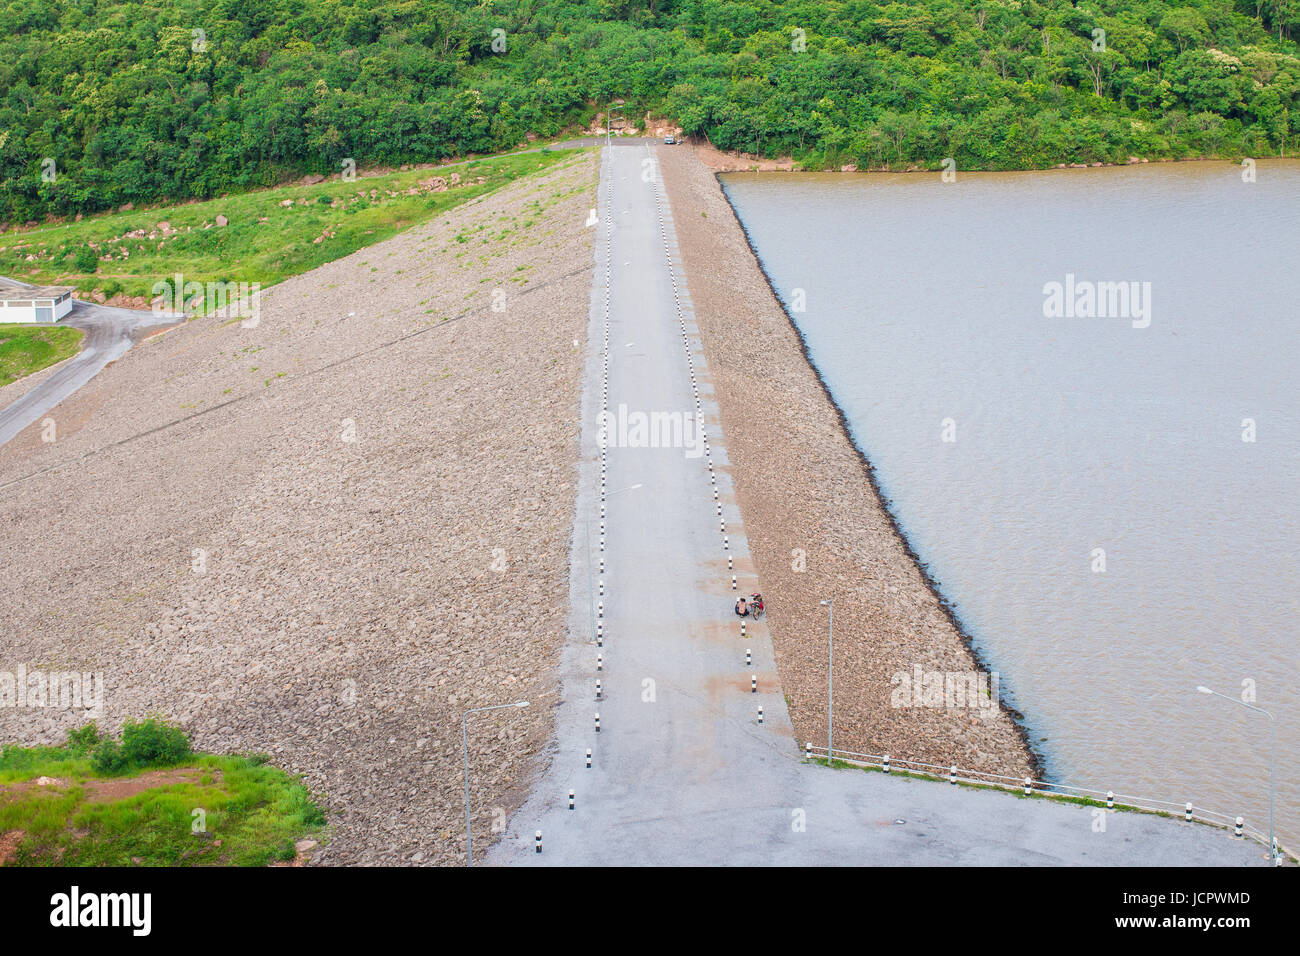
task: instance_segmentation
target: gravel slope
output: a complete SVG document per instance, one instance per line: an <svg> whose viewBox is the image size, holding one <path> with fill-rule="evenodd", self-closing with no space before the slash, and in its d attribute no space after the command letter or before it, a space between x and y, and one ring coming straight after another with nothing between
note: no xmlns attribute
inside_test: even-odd
<svg viewBox="0 0 1300 956"><path fill-rule="evenodd" d="M491 824L515 806L552 728L556 658L568 603L568 549L577 448L575 432L590 283L592 230L583 227L597 183L595 153L589 151L396 237L279 285L265 295L258 328L219 318L200 319L137 346L54 412L60 440L46 445L31 427L0 451L0 560L7 582L0 596L0 668L102 670L107 690L102 726L154 711L181 721L205 751L266 751L324 797L335 833L315 859L330 863L458 862L464 853L460 717L466 708L529 698L534 706L472 717L470 751L476 830L485 848ZM51 742L87 717L67 710L2 708L0 741ZM193 569L196 548L207 553L203 572Z"/></svg>

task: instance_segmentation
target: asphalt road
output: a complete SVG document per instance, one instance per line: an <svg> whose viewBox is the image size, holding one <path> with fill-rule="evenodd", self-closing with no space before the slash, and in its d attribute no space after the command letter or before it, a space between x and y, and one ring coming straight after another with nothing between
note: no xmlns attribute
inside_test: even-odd
<svg viewBox="0 0 1300 956"><path fill-rule="evenodd" d="M111 307L77 301L69 314L59 324L84 330L85 334L80 353L60 365L37 386L0 411L0 447L27 427L40 420L59 404L83 387L111 362L119 358L149 330L174 323L177 319L172 315Z"/></svg>
<svg viewBox="0 0 1300 956"><path fill-rule="evenodd" d="M642 179L660 145L603 150L583 415L583 447L571 568L570 639L562 656L562 693L548 766L496 845L476 858L491 864L547 865L744 864L866 865L955 864L1264 865L1264 848L1210 828L1142 815L1111 813L1006 794L804 764L780 691L767 628L750 624L741 639L726 558L733 558L741 592L757 586L732 488L707 367L678 261L670 209L659 183ZM708 455L680 447L625 447L615 436L602 472L597 432L600 412L694 413L694 381L706 420ZM727 542L725 550L708 464L714 465ZM537 830L543 833L543 853L534 852ZM607 493L603 529L600 510L602 486Z"/></svg>

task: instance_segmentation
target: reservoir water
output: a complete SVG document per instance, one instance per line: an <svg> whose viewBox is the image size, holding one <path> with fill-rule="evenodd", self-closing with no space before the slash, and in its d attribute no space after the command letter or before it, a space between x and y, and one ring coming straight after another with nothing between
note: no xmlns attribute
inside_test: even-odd
<svg viewBox="0 0 1300 956"><path fill-rule="evenodd" d="M1268 720L1234 703L1196 693L1198 684L1253 702L1277 717L1277 828L1284 844L1300 844L1300 380L1300 162L1259 162L1254 183L1228 162L989 174L843 174L733 173L721 178L775 288L806 340L813 363L847 417L853 439L872 462L899 522L1026 722L1053 780L1241 813L1266 832L1270 757Z"/></svg>

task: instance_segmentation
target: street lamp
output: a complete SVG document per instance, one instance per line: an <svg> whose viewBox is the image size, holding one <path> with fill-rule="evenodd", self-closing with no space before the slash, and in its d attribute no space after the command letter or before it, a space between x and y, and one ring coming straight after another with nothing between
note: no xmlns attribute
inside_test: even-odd
<svg viewBox="0 0 1300 956"><path fill-rule="evenodd" d="M820 601L821 606L827 606L829 611L828 636L828 723L827 766L831 767L832 759L833 702L833 598Z"/></svg>
<svg viewBox="0 0 1300 956"><path fill-rule="evenodd" d="M1265 710L1235 698L1216 692L1205 686L1199 686L1195 689L1200 693L1219 697L1265 715L1270 720L1270 736L1271 746L1270 769L1269 822L1270 855L1274 865L1280 865L1281 859L1274 833L1274 810L1276 755L1275 721L1272 714Z"/></svg>
<svg viewBox="0 0 1300 956"><path fill-rule="evenodd" d="M466 711L462 718L462 728L465 786L465 803L467 842L467 866L473 866L472 847L472 828L469 783L468 745L467 730L467 719L470 714L500 709L513 708L525 708L529 706L529 701L524 700L508 704L496 705L477 708Z"/></svg>
<svg viewBox="0 0 1300 956"><path fill-rule="evenodd" d="M595 604L594 600L595 590L592 582L590 540L590 514L587 510L584 515L588 580L589 590L589 608L591 639L595 641ZM639 489L643 486L641 482L621 489L606 493L606 498L622 493Z"/></svg>

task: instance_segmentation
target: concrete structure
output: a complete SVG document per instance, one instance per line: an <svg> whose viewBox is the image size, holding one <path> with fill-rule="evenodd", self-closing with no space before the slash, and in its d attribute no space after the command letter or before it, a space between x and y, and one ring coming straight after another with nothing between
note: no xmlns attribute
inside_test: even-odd
<svg viewBox="0 0 1300 956"><path fill-rule="evenodd" d="M484 862L490 865L556 866L631 865L965 866L1008 865L1267 866L1267 851L1258 844L1200 824L854 770L832 770L804 762L783 696L766 619L747 622L744 639L731 609L736 596L759 589L746 531L735 497L727 443L678 251L674 217L658 177L642 175L659 149L639 141L603 151L582 413L582 456L576 500L570 584L569 636L559 665L563 688L548 764ZM688 412L704 423L710 450L618 441L606 447L598 443L599 414L624 405L633 411Z"/></svg>
<svg viewBox="0 0 1300 956"><path fill-rule="evenodd" d="M43 324L52 324L59 321L71 311L73 303L71 287L53 286L33 286L5 283L0 285L0 323Z"/></svg>

